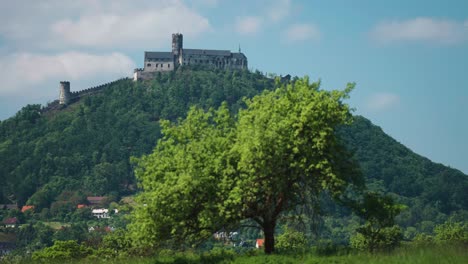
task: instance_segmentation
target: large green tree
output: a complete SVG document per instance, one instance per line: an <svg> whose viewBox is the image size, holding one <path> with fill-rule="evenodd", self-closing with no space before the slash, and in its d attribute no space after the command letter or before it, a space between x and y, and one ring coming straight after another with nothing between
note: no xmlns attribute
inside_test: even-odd
<svg viewBox="0 0 468 264"><path fill-rule="evenodd" d="M187 117L176 124L165 121L161 123L163 135L153 153L139 160L136 175L143 190L138 197L139 206L135 210L131 229L137 241L159 246L162 241L189 242L205 238L220 229L234 226L244 219L252 219L262 228L265 238L265 253L274 252L274 234L276 225L281 214L316 198L321 192L326 191L336 197L340 196L350 183L359 183L358 174L349 156L335 136L335 128L351 120L350 108L342 101L347 98L354 85L350 83L344 91L328 91L319 89L320 83L310 83L307 77L286 85L277 81L277 90L267 91L246 102L246 109L239 111L237 118L232 117L225 105L217 110L204 111L193 107Z"/></svg>

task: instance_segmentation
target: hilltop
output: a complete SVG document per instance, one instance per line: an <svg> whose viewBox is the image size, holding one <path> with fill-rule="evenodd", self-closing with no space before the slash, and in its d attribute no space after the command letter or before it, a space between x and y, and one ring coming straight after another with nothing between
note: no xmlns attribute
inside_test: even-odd
<svg viewBox="0 0 468 264"><path fill-rule="evenodd" d="M84 94L66 107L43 107L39 105L27 105L14 116L0 123L0 180L4 183L0 191L0 203L34 204L38 212L45 208L55 208L64 196L64 192L70 192L79 197L86 195L105 195L116 198L135 193L137 189L130 157L138 157L151 152L161 135L158 121L162 119L177 120L185 115L190 106L199 105L206 109L219 106L225 100L233 113L243 106L242 97L251 97L274 87L274 80L265 76L261 73L244 70L205 70L201 68L181 68L176 71L155 75L155 79L142 82L135 82L125 79L111 83L96 93ZM468 176L457 170L435 163L413 152L386 134L364 117L356 116L353 124L340 130L339 134L350 150L354 151L370 188L393 194L400 202L409 205L409 209L401 214L399 221L403 226L414 226L421 230L442 222L450 216L463 218L468 207ZM75 207L70 206L63 210L73 211Z"/></svg>

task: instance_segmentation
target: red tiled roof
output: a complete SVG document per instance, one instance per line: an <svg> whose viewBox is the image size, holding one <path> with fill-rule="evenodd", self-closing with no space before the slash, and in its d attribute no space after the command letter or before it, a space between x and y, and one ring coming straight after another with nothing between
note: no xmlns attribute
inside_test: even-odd
<svg viewBox="0 0 468 264"><path fill-rule="evenodd" d="M15 217L11 218L9 218L4 220L3 223L8 225L15 224L18 222L17 218Z"/></svg>
<svg viewBox="0 0 468 264"><path fill-rule="evenodd" d="M264 243L264 239L257 239L257 241L256 242L258 247L262 247Z"/></svg>
<svg viewBox="0 0 468 264"><path fill-rule="evenodd" d="M106 197L100 196L95 197L91 196L86 198L88 199L87 200L92 204L94 204L102 202Z"/></svg>
<svg viewBox="0 0 468 264"><path fill-rule="evenodd" d="M33 209L34 209L34 206L30 205L24 205L21 210L23 213L28 210Z"/></svg>
<svg viewBox="0 0 468 264"><path fill-rule="evenodd" d="M87 206L84 204L78 204L77 207L79 209L84 208Z"/></svg>

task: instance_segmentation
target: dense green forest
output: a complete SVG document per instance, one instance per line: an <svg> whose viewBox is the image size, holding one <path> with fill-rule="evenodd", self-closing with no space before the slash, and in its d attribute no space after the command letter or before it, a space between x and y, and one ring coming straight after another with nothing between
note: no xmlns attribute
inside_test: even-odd
<svg viewBox="0 0 468 264"><path fill-rule="evenodd" d="M129 80L123 80L112 85L102 93L86 97L62 110L42 113L40 105L28 105L11 118L0 123L0 173L3 184L0 191L0 203L9 203L16 202L20 205L28 204L35 205L38 210L48 207L54 202L63 190L83 190L89 195L118 195L130 193L135 190L133 173L128 158L151 152L160 134L158 122L161 118L174 120L185 115L190 105L200 105L205 108L220 106L222 101L227 101L234 112L242 106L242 96L250 97L265 89L272 89L273 81L258 73L253 74L248 72L179 71L176 73L159 75L153 82L135 83Z"/></svg>
<svg viewBox="0 0 468 264"><path fill-rule="evenodd" d="M174 72L157 75L154 80L141 82L122 80L112 84L100 93L85 97L61 109L45 111L41 105L29 105L20 110L15 116L0 122L0 183L0 204L35 205L35 213L42 213L61 220L72 219L77 204L83 202L86 196L97 196L104 195L115 201L124 196L135 194L138 190L130 157L139 157L152 151L161 135L158 121L162 119L176 120L185 116L190 106L197 105L205 109L216 108L226 101L230 111L234 114L244 106L243 97L250 98L264 91L275 88L275 79L259 72L210 70L189 68L181 68ZM397 217L397 223L405 228L405 237L411 239L419 232L431 233L435 226L448 220L465 221L468 217L468 176L457 170L433 162L413 152L390 137L364 117L355 116L353 124L339 128L339 137L354 154L366 179L368 188L390 195L408 207ZM347 240L350 236L343 233L342 227L352 228L355 221L350 211L323 200L324 208L328 214L321 220L320 229L322 237L337 240Z"/></svg>

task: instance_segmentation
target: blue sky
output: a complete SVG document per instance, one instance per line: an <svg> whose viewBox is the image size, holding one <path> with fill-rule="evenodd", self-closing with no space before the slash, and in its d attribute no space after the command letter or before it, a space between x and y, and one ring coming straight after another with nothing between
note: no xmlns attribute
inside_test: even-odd
<svg viewBox="0 0 468 264"><path fill-rule="evenodd" d="M154 1L145 0L125 1L99 0L65 1L60 0L34 1L3 1L0 14L0 120L7 119L28 103L44 103L57 99L59 80L70 80L72 90L79 90L130 75L135 67L142 67L143 50L170 50L171 32L184 33L184 47L237 50L240 43L243 52L248 56L250 68L277 74L308 75L313 79L321 79L324 89L342 89L347 82L356 82L357 86L348 102L356 109L355 113L365 116L391 136L417 153L437 162L468 172L468 0L437 1L423 0L366 1L336 0L319 1L279 0L246 1L242 0Z"/></svg>

